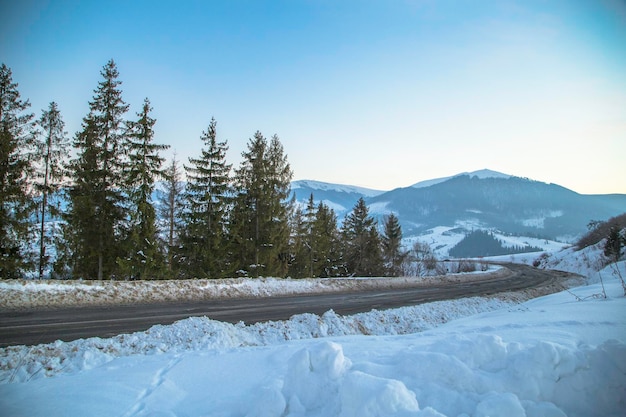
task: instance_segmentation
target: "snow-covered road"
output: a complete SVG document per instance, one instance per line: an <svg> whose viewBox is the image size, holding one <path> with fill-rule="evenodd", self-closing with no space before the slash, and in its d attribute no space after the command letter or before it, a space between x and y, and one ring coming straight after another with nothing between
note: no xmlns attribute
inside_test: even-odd
<svg viewBox="0 0 626 417"><path fill-rule="evenodd" d="M507 265L507 267L483 274L473 274L468 277L458 276L456 280L449 279L438 282L403 279L370 279L341 280L342 287L334 286L336 292L331 292L333 280L329 280L324 293L316 294L308 293L276 297L225 297L196 301L185 299L174 302L146 303L139 299L134 305L81 307L79 311L74 308L32 309L17 311L0 311L0 346L47 343L60 339L66 341L87 337L109 337L119 334L145 330L156 324L169 324L188 317L206 316L216 320L234 323L242 321L248 324L272 320L286 320L295 314L312 313L321 315L330 309L342 315L420 304L425 302L499 293L511 289L529 288L547 293L561 289L563 281L573 278L562 272L540 270L524 265ZM293 289L298 288L292 280L282 280L291 284ZM50 285L39 285L47 290ZM186 287L189 283L183 282L181 286ZM139 283L135 287L144 285Z"/></svg>

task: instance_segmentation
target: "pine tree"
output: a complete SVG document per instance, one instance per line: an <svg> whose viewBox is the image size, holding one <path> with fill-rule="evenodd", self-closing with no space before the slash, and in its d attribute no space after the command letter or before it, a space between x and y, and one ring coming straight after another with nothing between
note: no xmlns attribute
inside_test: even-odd
<svg viewBox="0 0 626 417"><path fill-rule="evenodd" d="M362 276L374 276L379 275L382 271L382 259L380 247L380 238L376 226L376 222L370 215L367 207L363 198L360 198L356 204L352 212L346 217L342 226L342 237L344 245L344 253L347 270L351 275Z"/></svg>
<svg viewBox="0 0 626 417"><path fill-rule="evenodd" d="M384 224L384 232L381 238L383 259L387 276L399 276L402 272L402 265L409 252L401 250L402 232L397 216L392 213L386 217Z"/></svg>
<svg viewBox="0 0 626 417"><path fill-rule="evenodd" d="M163 189L159 191L159 212L160 216L163 220L166 233L166 241L167 267L170 274L177 272L176 251L179 241L179 232L182 227L182 220L184 204L184 193L185 187L182 178L182 173L180 169L175 154L165 173L165 181L163 185Z"/></svg>
<svg viewBox="0 0 626 417"><path fill-rule="evenodd" d="M130 205L130 220L129 229L126 241L127 255L117 261L126 275L135 278L156 278L161 272L164 265L164 260L159 246L156 220L156 212L152 199L156 181L164 176L164 172L161 166L165 160L158 152L168 149L169 145L154 144L154 127L156 120L150 116L152 108L147 97L142 107L142 111L137 114L138 120L127 122L128 130L126 148L128 159L125 177L125 185Z"/></svg>
<svg viewBox="0 0 626 417"><path fill-rule="evenodd" d="M258 130L248 144L248 151L242 154L244 159L235 175L235 197L232 215L231 228L236 246L235 261L239 266L241 272L251 276L284 276L287 272L289 257L289 215L292 208L288 201L292 172L278 137L274 136L269 143Z"/></svg>
<svg viewBox="0 0 626 417"><path fill-rule="evenodd" d="M185 195L185 204L184 227L181 239L181 252L184 259L184 267L187 276L201 278L218 278L223 277L229 272L227 248L227 212L230 196L230 175L231 165L227 164L225 159L228 148L226 141L221 142L217 141L216 120L212 119L207 131L202 133L201 139L204 145L199 158L189 158L190 165L184 167L187 174L187 183Z"/></svg>
<svg viewBox="0 0 626 417"><path fill-rule="evenodd" d="M117 271L116 259L124 254L120 247L123 223L127 220L124 212L125 198L122 192L124 184L123 178L125 133L123 117L129 106L123 101L118 78L119 74L115 64L111 59L100 72L104 79L98 84L93 101L89 102L90 112L83 120L82 129L75 137L74 146L78 151L78 156L72 163L74 185L70 191L69 233L67 237L75 240L70 244L74 275L78 277L102 279L106 276L114 276Z"/></svg>
<svg viewBox="0 0 626 417"><path fill-rule="evenodd" d="M39 260L39 279L43 279L44 269L49 260L46 254L46 243L49 243L50 237L46 232L46 218L60 218L59 201L50 200L60 191L62 185L66 184L68 172L67 168L69 156L69 140L64 129L64 124L56 102L51 102L48 109L43 111L41 116L37 123L39 129L36 142L38 169L37 176L39 180L35 187L40 196L41 200L38 212L40 217L40 228L39 239L40 243Z"/></svg>
<svg viewBox="0 0 626 417"><path fill-rule="evenodd" d="M22 268L26 265L25 244L29 230L28 216L30 212L27 180L31 171L30 156L28 152L30 148L32 114L24 113L30 106L29 101L21 101L17 83L13 83L11 70L4 63L0 67L0 278L19 278Z"/></svg>

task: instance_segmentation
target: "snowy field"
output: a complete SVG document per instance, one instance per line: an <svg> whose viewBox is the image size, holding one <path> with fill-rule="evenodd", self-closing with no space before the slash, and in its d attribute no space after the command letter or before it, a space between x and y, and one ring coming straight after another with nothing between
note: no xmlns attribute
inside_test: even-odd
<svg viewBox="0 0 626 417"><path fill-rule="evenodd" d="M192 318L167 326L155 326L147 331L108 339L92 338L73 342L0 349L0 415L13 416L323 416L622 416L626 414L626 298L612 269L591 270L593 278L603 277L602 282L568 290L521 303L512 298L471 298L343 317L329 311L321 317L309 314L294 316L291 320L246 326L223 323L204 318ZM564 251L546 258L545 262L555 262L575 272L582 254ZM598 252L591 250L585 256L592 259Z"/></svg>
<svg viewBox="0 0 626 417"><path fill-rule="evenodd" d="M412 247L416 241L426 243L432 248L434 253L438 258L443 259L449 257L449 251L456 245L464 239L468 230L481 229L482 225L478 222L466 221L461 222L457 222L454 227L446 226L440 226L430 229L423 234L409 237L403 239L403 244L407 247ZM521 247L530 246L542 248L546 252L550 253L557 252L571 244L560 241L554 241L529 237L509 236L493 231L492 232L495 238L501 241L504 247L512 247L517 246ZM505 262L509 262L511 255L501 257ZM540 253L525 254L526 255L536 258Z"/></svg>

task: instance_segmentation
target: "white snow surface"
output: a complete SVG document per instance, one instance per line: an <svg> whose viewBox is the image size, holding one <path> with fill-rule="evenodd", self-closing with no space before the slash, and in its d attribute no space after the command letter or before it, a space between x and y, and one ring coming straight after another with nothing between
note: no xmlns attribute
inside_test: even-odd
<svg viewBox="0 0 626 417"><path fill-rule="evenodd" d="M227 324L204 318L192 318L167 326L155 326L147 331L105 339L96 338L29 347L23 346L0 349L0 414L10 416L317 416L365 417L376 416L625 416L626 410L626 298L615 272L609 268L599 272L604 281L523 302L494 298L471 298L342 317L331 311L320 317L309 314L295 316L289 321L258 324L252 326ZM553 261L561 255L561 265L574 265L579 253L566 251L551 256ZM598 251L591 248L586 256L598 256Z"/></svg>

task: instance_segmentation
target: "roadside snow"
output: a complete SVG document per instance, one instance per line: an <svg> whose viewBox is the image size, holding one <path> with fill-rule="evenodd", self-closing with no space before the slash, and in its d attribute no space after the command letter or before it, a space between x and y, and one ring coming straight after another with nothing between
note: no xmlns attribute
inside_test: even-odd
<svg viewBox="0 0 626 417"><path fill-rule="evenodd" d="M444 282L466 282L476 279L485 279L477 274L450 274L445 276L429 277L418 277L347 279L343 278L311 279L248 278L209 280L205 279L195 280L133 281L66 281L48 280L44 281L16 280L0 282L0 306L4 309L19 309L24 308L114 304L126 304L178 300L197 300L248 297L258 297L312 293L329 293L348 289L387 288L404 288ZM504 273L501 268L492 266L487 274L497 277Z"/></svg>
<svg viewBox="0 0 626 417"><path fill-rule="evenodd" d="M0 349L0 382L24 382L34 379L64 373L72 373L95 367L119 357L141 354L152 355L168 352L184 352L190 350L213 350L230 349L247 346L272 346L291 340L312 339L333 336L360 335L394 335L414 333L430 329L457 318L513 306L516 302L478 297L437 302L416 306L344 316L339 315L331 310L320 317L314 314L302 314L293 316L290 320L261 323L252 325L223 323L204 317L194 317L179 321L171 325L157 325L144 332L120 335L109 339L92 338L34 346L19 346Z"/></svg>
<svg viewBox="0 0 626 417"><path fill-rule="evenodd" d="M2 374L15 382L0 385L0 409L9 416L203 416L544 416L622 416L626 410L626 302L618 282L605 283L608 299L591 297L581 303L565 291L517 305L496 302L490 307L500 309L456 320L436 328L406 335L392 335L398 320L410 326L422 313L437 322L433 308L453 318L452 308L468 311L454 303L423 306L421 313L411 309L394 310L391 316L378 312L365 314L360 318L341 318L330 312L321 317L309 315L296 316L291 321L255 326L230 325L199 318L185 320L170 326L156 326L146 332L109 339L92 339L30 348L13 348L7 356L16 362ZM600 284L572 290L588 297L600 292ZM488 311L486 300L475 300L476 311ZM354 336L362 324L375 336ZM50 368L63 373L50 378L40 377ZM48 361L28 362L29 355L47 357ZM43 365L45 369L38 373L36 367ZM424 329L408 327L410 332Z"/></svg>
<svg viewBox="0 0 626 417"><path fill-rule="evenodd" d="M192 318L167 326L155 326L147 331L105 339L96 338L29 347L23 346L0 349L0 410L6 416L122 416L126 417L167 416L279 416L283 417L466 416L626 416L626 297L613 269L594 270L592 265L599 265L599 249L580 253L569 249L543 258L542 263L604 279L601 283L576 288L521 303L512 299L471 298L342 317L330 311L321 316L302 314L282 322L232 325L203 318ZM285 282L271 279L247 291L265 294L271 286L281 287ZM220 292L244 291L245 281L233 281L233 288L219 288ZM37 289L29 295L66 292ZM341 286L369 280L346 280ZM86 298L96 291L83 289ZM626 275L626 264L621 262L621 271Z"/></svg>

